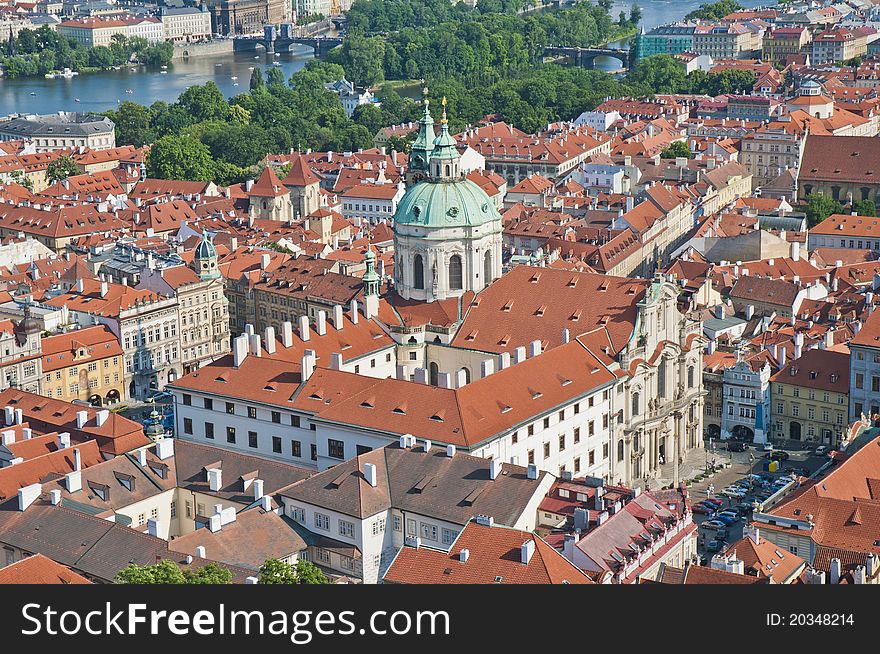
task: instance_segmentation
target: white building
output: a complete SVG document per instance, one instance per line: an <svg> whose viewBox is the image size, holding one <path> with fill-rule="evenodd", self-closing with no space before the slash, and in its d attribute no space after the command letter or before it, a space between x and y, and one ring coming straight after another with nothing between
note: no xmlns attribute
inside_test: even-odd
<svg viewBox="0 0 880 654"><path fill-rule="evenodd" d="M766 359L759 359L751 362L740 360L732 367L725 369L722 377L723 383L723 404L721 422L721 438L726 439L740 435L755 443L767 443L770 415L770 385L771 369Z"/></svg>

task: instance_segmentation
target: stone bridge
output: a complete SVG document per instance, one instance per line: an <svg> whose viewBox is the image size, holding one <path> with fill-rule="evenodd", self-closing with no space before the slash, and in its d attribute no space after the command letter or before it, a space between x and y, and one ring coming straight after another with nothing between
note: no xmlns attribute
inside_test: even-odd
<svg viewBox="0 0 880 654"><path fill-rule="evenodd" d="M621 64L621 68L626 69L629 63L630 51L628 50L613 48L585 48L553 46L548 46L544 52L544 56L564 56L571 59L576 66L588 68L592 69L595 68L595 59L599 57L608 57L618 60Z"/></svg>

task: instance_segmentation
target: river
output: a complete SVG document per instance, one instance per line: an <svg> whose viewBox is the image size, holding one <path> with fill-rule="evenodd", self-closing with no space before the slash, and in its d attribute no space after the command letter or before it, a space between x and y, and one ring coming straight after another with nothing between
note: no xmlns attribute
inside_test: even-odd
<svg viewBox="0 0 880 654"><path fill-rule="evenodd" d="M158 100L172 102L188 87L214 81L227 97L247 90L252 67L259 66L266 72L277 60L286 78L303 67L313 55L308 47L273 57L262 53L239 53L189 59L172 63L164 73L158 68L139 67L133 73L127 66L119 70L84 74L68 79L23 78L11 79L0 78L0 116L16 113L50 113L58 111L105 111L126 100L148 105ZM634 0L642 9L641 25L647 30L662 24L682 19L686 14L709 0ZM633 0L615 0L611 13L614 17L621 11L629 12ZM600 57L596 62L598 69L613 70L619 67L619 61ZM768 4L768 0L738 0L746 7ZM627 42L615 42L608 46L628 48Z"/></svg>
<svg viewBox="0 0 880 654"><path fill-rule="evenodd" d="M70 79L20 78L10 79L0 78L0 116L15 113L52 113L58 111L105 111L127 100L149 105L158 100L173 102L188 87L215 81L226 97L248 90L252 67L260 67L266 74L277 60L286 78L303 67L313 56L311 48L303 47L275 57L264 53L244 52L192 58L172 62L164 73L158 68L137 67L133 72L127 67L117 70L81 74Z"/></svg>

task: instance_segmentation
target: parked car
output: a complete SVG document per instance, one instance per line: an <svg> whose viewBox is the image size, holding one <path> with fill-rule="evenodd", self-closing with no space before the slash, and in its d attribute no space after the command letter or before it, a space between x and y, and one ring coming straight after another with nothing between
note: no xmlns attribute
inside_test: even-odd
<svg viewBox="0 0 880 654"><path fill-rule="evenodd" d="M715 513L716 509L713 505L699 503L692 506L692 508L694 513L699 514L710 515Z"/></svg>
<svg viewBox="0 0 880 654"><path fill-rule="evenodd" d="M731 486L721 491L721 494L733 498L741 498L746 494L744 490L736 487Z"/></svg>
<svg viewBox="0 0 880 654"><path fill-rule="evenodd" d="M722 549L724 544L723 541L716 538L710 541L706 546L706 551L712 553L718 552Z"/></svg>
<svg viewBox="0 0 880 654"><path fill-rule="evenodd" d="M732 525L739 520L739 517L732 517L729 514L725 515L719 514L714 517L714 521L720 521L726 526Z"/></svg>
<svg viewBox="0 0 880 654"><path fill-rule="evenodd" d="M715 518L720 519L729 518L735 522L739 520L740 516L738 512L732 509L728 509L718 514Z"/></svg>
<svg viewBox="0 0 880 654"><path fill-rule="evenodd" d="M769 457L771 460L782 461L789 460L789 455L787 451L777 450L770 452Z"/></svg>
<svg viewBox="0 0 880 654"><path fill-rule="evenodd" d="M819 456L826 455L830 450L829 446L825 445L819 445L815 450L815 455Z"/></svg>
<svg viewBox="0 0 880 654"><path fill-rule="evenodd" d="M727 525L722 521L714 519L703 522L701 526L707 529L714 530L724 529Z"/></svg>
<svg viewBox="0 0 880 654"><path fill-rule="evenodd" d="M747 451L748 447L747 443L743 441L734 441L732 440L728 442L728 451L733 452L743 452Z"/></svg>
<svg viewBox="0 0 880 654"><path fill-rule="evenodd" d="M772 452L774 449L772 443L766 443L763 447L763 451L766 452Z"/></svg>
<svg viewBox="0 0 880 654"><path fill-rule="evenodd" d="M703 503L708 503L712 504L717 507L720 507L724 505L724 501L718 498L708 498L704 500L703 499Z"/></svg>

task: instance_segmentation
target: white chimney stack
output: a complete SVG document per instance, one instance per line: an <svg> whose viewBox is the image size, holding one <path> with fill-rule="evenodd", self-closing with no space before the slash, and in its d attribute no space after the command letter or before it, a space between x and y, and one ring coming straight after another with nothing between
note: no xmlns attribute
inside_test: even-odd
<svg viewBox="0 0 880 654"><path fill-rule="evenodd" d="M311 351L306 351L309 353L304 353L301 358L301 380L304 382L309 379L314 371L315 365L315 361Z"/></svg>
<svg viewBox="0 0 880 654"><path fill-rule="evenodd" d="M339 330L343 329L344 325L343 310L342 306L337 304L333 306L333 324L335 329Z"/></svg>
<svg viewBox="0 0 880 654"><path fill-rule="evenodd" d="M222 486L222 470L217 468L211 468L207 471L209 486L210 490L216 492L220 490Z"/></svg>
<svg viewBox="0 0 880 654"><path fill-rule="evenodd" d="M281 326L281 337L282 343L285 348L290 348L293 344L293 329L291 321L284 321Z"/></svg>
<svg viewBox="0 0 880 654"><path fill-rule="evenodd" d="M359 317L358 312L358 304L356 299L352 299L350 303L350 318L353 324L358 324Z"/></svg>
<svg viewBox="0 0 880 654"><path fill-rule="evenodd" d="M375 464L369 463L365 463L363 473L365 479L370 486L375 488L377 485L377 472Z"/></svg>
<svg viewBox="0 0 880 654"><path fill-rule="evenodd" d="M78 429L82 429L86 424L88 420L88 411L79 411L76 413L77 427Z"/></svg>
<svg viewBox="0 0 880 654"><path fill-rule="evenodd" d="M526 357L526 346L521 346L514 349L513 363L516 364L525 361Z"/></svg>
<svg viewBox="0 0 880 654"><path fill-rule="evenodd" d="M96 426L102 426L106 422L110 415L110 411L106 409L101 409L96 412Z"/></svg>
<svg viewBox="0 0 880 654"><path fill-rule="evenodd" d="M68 432L64 432L57 435L57 445L59 450L67 448L71 445L70 435Z"/></svg>
<svg viewBox="0 0 880 654"><path fill-rule="evenodd" d="M318 335L322 336L326 334L326 312L323 310L319 310L317 314L316 329Z"/></svg>
<svg viewBox="0 0 880 654"><path fill-rule="evenodd" d="M174 440L170 438L162 438L156 442L155 449L157 457L161 460L166 460L174 456Z"/></svg>
<svg viewBox="0 0 880 654"><path fill-rule="evenodd" d="M342 370L343 364L343 357L341 353L335 352L331 354L331 363L330 368L336 370ZM398 376L398 380L402 378ZM403 366L398 366L399 369Z"/></svg>
<svg viewBox="0 0 880 654"><path fill-rule="evenodd" d="M196 556L203 559L206 557L206 550L204 546L198 546L195 548Z"/></svg>
<svg viewBox="0 0 880 654"><path fill-rule="evenodd" d="M261 357L262 353L262 340L260 334L253 334L249 336L249 349L252 354L257 357Z"/></svg>
<svg viewBox="0 0 880 654"><path fill-rule="evenodd" d="M530 357L535 357L539 355L542 351L542 345L540 340L535 340L530 343L529 354Z"/></svg>
<svg viewBox="0 0 880 654"><path fill-rule="evenodd" d="M306 316L300 316L298 319L299 333L302 341L310 341L310 333L309 318Z"/></svg>
<svg viewBox="0 0 880 654"><path fill-rule="evenodd" d="M446 372L438 372L438 387L448 389L452 388L452 379L450 373Z"/></svg>
<svg viewBox="0 0 880 654"><path fill-rule="evenodd" d="M60 504L61 500L61 492L59 489L55 489L50 492L50 501L53 506Z"/></svg>
<svg viewBox="0 0 880 654"><path fill-rule="evenodd" d="M450 458L454 458L456 451L456 446L452 444L451 444L447 446L446 451L446 456Z"/></svg>
<svg viewBox="0 0 880 654"><path fill-rule="evenodd" d="M276 350L276 339L275 330L273 326L267 326L264 331L264 346L267 354L274 354Z"/></svg>
<svg viewBox="0 0 880 654"><path fill-rule="evenodd" d="M499 371L504 369L510 367L511 363L511 354L508 352L502 352L499 357Z"/></svg>
<svg viewBox="0 0 880 654"><path fill-rule="evenodd" d="M501 459L495 458L490 461L489 475L491 480L495 480L501 473L502 469L502 463Z"/></svg>
<svg viewBox="0 0 880 654"><path fill-rule="evenodd" d="M481 362L481 378L489 377L494 371L494 359L486 359Z"/></svg>
<svg viewBox="0 0 880 654"><path fill-rule="evenodd" d="M530 561L534 553L535 549L535 539L530 539L522 544L520 550L520 558L522 563L527 565Z"/></svg>
<svg viewBox="0 0 880 654"><path fill-rule="evenodd" d="M161 538L161 522L157 519L151 518L147 521L148 531L149 535L154 537Z"/></svg>
<svg viewBox="0 0 880 654"><path fill-rule="evenodd" d="M39 498L42 492L42 485L39 483L35 483L18 489L18 499L19 511L24 511Z"/></svg>
<svg viewBox="0 0 880 654"><path fill-rule="evenodd" d="M233 340L233 362L236 369L240 367L245 359L247 358L249 349L248 340L249 338L247 334L241 334Z"/></svg>

